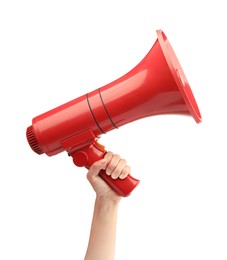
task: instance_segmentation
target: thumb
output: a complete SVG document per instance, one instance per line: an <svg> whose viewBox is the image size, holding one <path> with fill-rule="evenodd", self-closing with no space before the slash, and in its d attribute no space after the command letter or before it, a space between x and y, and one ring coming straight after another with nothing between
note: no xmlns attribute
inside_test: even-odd
<svg viewBox="0 0 227 260"><path fill-rule="evenodd" d="M94 163L93 163L88 172L87 176L90 177L94 177L98 175L100 171L100 170L104 170L105 169L107 164L107 160L106 159L102 159L98 161L97 161Z"/></svg>

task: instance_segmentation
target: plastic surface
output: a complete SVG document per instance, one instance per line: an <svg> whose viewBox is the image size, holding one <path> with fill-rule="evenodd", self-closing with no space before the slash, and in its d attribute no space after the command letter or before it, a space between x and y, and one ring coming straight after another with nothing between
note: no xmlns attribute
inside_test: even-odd
<svg viewBox="0 0 227 260"><path fill-rule="evenodd" d="M160 29L156 32L158 37L151 49L138 65L126 74L118 79L104 86L33 118L32 125L27 128L27 139L32 150L38 154L44 153L51 157L65 150L73 159L75 165L89 167L94 160L101 158L105 152L102 148L98 149L96 141L101 135L133 121L147 117L165 114L174 114L189 115L193 117L197 123L201 122L201 117L199 109L190 87L178 60L165 34ZM111 180L102 171L100 174L105 181L117 192L126 197L137 185L140 182L130 176L127 180ZM99 156L94 155L98 151ZM94 154L94 146L96 150Z"/></svg>
<svg viewBox="0 0 227 260"><path fill-rule="evenodd" d="M201 122L202 118L196 101L193 94L188 81L182 68L175 54L173 49L170 44L166 36L162 30L157 30L158 40L163 53L168 64L168 66L175 81L184 99L185 103L186 103L191 114L197 123Z"/></svg>

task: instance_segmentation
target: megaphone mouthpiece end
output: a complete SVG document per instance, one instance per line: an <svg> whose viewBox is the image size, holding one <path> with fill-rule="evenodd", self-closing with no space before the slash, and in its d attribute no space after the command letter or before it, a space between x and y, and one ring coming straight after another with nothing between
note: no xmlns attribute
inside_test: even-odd
<svg viewBox="0 0 227 260"><path fill-rule="evenodd" d="M43 154L43 152L39 145L39 144L35 136L35 134L32 126L28 126L30 127L27 127L26 134L27 140L31 148L35 153L39 154Z"/></svg>

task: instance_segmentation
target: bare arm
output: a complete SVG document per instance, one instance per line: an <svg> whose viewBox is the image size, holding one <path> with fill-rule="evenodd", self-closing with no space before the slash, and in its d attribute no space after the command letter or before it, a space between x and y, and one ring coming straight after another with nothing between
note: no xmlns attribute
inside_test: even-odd
<svg viewBox="0 0 227 260"><path fill-rule="evenodd" d="M118 203L107 201L97 198L95 202L94 210L91 228L89 241L87 250L85 260L114 260L115 242L116 233L117 213Z"/></svg>
<svg viewBox="0 0 227 260"><path fill-rule="evenodd" d="M93 164L88 172L87 177L92 186L96 193L96 198L95 202L90 234L85 260L113 260L115 252L117 217L119 203L122 197L116 194L98 175L98 174L101 169L105 169L107 174L114 178L125 178L130 172L130 167L126 163L125 159L121 159L119 155L108 152L105 157L101 160Z"/></svg>

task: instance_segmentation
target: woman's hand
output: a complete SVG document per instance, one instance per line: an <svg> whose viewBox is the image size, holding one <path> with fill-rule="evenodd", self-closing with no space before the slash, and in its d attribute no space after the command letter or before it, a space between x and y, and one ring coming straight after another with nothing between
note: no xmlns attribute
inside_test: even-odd
<svg viewBox="0 0 227 260"><path fill-rule="evenodd" d="M121 158L118 154L114 154L111 152L107 152L103 159L100 160L95 162L90 168L87 174L87 178L91 184L93 188L96 193L97 198L108 199L115 201L119 201L122 197L112 190L110 186L100 177L98 175L101 170L105 170L106 174L110 176L114 179L118 178L122 179L126 178L129 173L130 175L131 169L129 165L128 166L126 160Z"/></svg>

